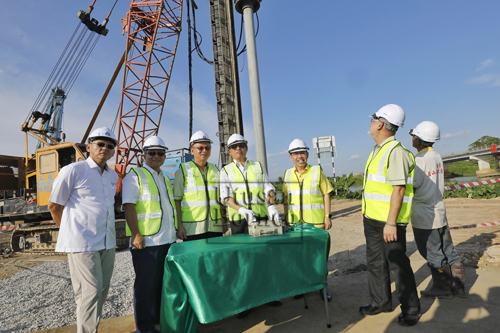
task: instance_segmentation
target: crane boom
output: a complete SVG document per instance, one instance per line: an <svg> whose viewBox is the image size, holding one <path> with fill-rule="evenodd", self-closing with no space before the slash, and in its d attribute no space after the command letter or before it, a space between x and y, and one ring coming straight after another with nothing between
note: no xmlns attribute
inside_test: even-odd
<svg viewBox="0 0 500 333"><path fill-rule="evenodd" d="M124 70L124 77L119 111L118 140L116 159L116 170L120 178L123 178L129 165L139 165L139 156L144 142L149 136L157 135L161 119L166 95L181 29L182 0L175 0L139 1L133 0L126 18L125 29L127 33L127 46L130 42L130 50L125 61ZM118 192L121 187L121 181L117 187Z"/></svg>

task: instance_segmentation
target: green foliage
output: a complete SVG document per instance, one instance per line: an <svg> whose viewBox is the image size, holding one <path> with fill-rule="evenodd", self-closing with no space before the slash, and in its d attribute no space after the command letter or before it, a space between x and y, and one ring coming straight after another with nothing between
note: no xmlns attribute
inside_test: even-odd
<svg viewBox="0 0 500 333"><path fill-rule="evenodd" d="M494 184L481 185L477 186L468 188L463 188L445 191L444 194L444 198L461 198L484 199L489 199L494 198L500 196L500 186L499 182ZM458 184L457 180L452 182L445 183L446 186L455 185Z"/></svg>
<svg viewBox="0 0 500 333"><path fill-rule="evenodd" d="M358 177L354 177L352 173L347 177L342 177L338 176L334 178L335 177L327 177L333 187L333 191L331 193L331 197L337 199L361 199L362 194L360 193L363 191L359 190L354 192L352 192L348 189L353 186L358 186L363 184L363 179Z"/></svg>
<svg viewBox="0 0 500 333"><path fill-rule="evenodd" d="M488 147L493 144L500 145L500 138L488 136L484 136L469 145L469 150L480 149L478 148Z"/></svg>
<svg viewBox="0 0 500 333"><path fill-rule="evenodd" d="M469 160L465 161L462 161L456 162L452 164L448 167L448 171L456 175L465 176L476 175L476 171L479 170L478 163L477 161L473 160Z"/></svg>

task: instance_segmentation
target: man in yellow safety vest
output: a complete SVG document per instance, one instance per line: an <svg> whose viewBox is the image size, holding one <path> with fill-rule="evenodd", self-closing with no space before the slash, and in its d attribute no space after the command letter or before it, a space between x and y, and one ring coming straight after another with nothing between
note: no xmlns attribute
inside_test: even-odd
<svg viewBox="0 0 500 333"><path fill-rule="evenodd" d="M288 151L291 161L296 165L285 172L283 188L284 202L284 213L289 224L302 223L310 224L318 228L329 230L332 226L330 218L331 201L330 194L333 190L332 185L326 177L320 166L311 166L307 163L309 149L304 141L300 139L295 139L290 143ZM329 302L333 298L328 290L325 291ZM323 290L319 290L321 297L324 298ZM304 295L298 295L294 298L299 298Z"/></svg>
<svg viewBox="0 0 500 333"><path fill-rule="evenodd" d="M221 171L220 186L221 193L220 194L221 202L228 206L228 218L230 222L231 234L235 234L248 233L248 223L260 221L267 221L268 217L277 223L279 220L279 214L274 204L274 187L268 180L266 171L258 161L252 161L246 158L248 149L246 140L241 134L232 134L228 140L227 146L233 162L225 166ZM267 303L271 306L281 306L282 302L279 300ZM237 315L238 318L243 318L248 315L249 309ZM266 201L269 205L266 209Z"/></svg>
<svg viewBox="0 0 500 333"><path fill-rule="evenodd" d="M219 170L215 164L208 163L208 159L211 155L211 144L212 142L206 133L202 131L196 131L190 139L190 150L195 160L185 163L176 171L174 183L174 195L177 212L179 212L178 219L179 224L177 234L178 238L188 240L204 239L214 237L222 236L223 227L221 220L221 215L219 199Z"/></svg>
<svg viewBox="0 0 500 333"><path fill-rule="evenodd" d="M413 179L415 163L413 154L395 140L395 134L398 128L404 126L405 114L400 106L393 104L388 104L377 111L373 116L368 134L374 139L376 145L366 164L363 191L362 209L366 247L368 271L368 282L371 299L371 303L360 307L360 312L365 315L373 315L383 312L392 312L392 305L390 275L395 279L396 293L401 304L402 312L398 319L399 325L410 326L416 325L420 317L420 307L414 275L410 265L410 261L406 254L406 228L410 219L413 194Z"/></svg>
<svg viewBox="0 0 500 333"><path fill-rule="evenodd" d="M125 215L127 222L127 235L131 237L131 253L136 277L134 285L134 312L137 332L157 332L155 325L159 325L164 262L170 245L176 241L176 233L177 221L172 188L167 177L163 174L161 167L165 160L165 152L167 148L163 140L156 135L146 140L143 147L145 162L144 167L132 169L123 180L122 196Z"/></svg>

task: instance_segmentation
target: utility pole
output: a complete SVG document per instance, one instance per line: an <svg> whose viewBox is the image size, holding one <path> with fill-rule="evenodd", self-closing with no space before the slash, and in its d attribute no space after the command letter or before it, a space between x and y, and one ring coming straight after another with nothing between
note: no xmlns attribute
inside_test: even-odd
<svg viewBox="0 0 500 333"><path fill-rule="evenodd" d="M244 19L246 44L247 50L248 67L250 87L253 122L254 130L256 153L257 160L268 170L267 163L267 158L265 141L263 117L262 112L262 106L260 90L260 83L258 67L253 14L259 10L261 0L235 0L235 8L237 12L243 15Z"/></svg>

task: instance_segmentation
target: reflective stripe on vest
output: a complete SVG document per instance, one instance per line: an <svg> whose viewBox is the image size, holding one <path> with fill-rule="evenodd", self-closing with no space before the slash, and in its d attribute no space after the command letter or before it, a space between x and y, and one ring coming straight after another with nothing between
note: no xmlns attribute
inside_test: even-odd
<svg viewBox="0 0 500 333"><path fill-rule="evenodd" d="M184 176L184 192L181 204L182 223L187 223L202 222L206 220L209 212L212 220L217 224L221 225L221 221L220 204L218 200L219 190L219 170L214 164L207 163L208 170L207 171L206 182L201 172L197 165L192 161L181 164Z"/></svg>
<svg viewBox="0 0 500 333"><path fill-rule="evenodd" d="M247 159L248 168L247 166L246 179L243 175L241 171L234 162L224 167L232 186L231 187L233 191L233 197L238 204L248 209L252 210L258 220L262 220L267 218L267 212L263 180L263 172L259 162L257 161L253 162ZM230 221L236 221L245 220L244 216L240 214L235 210L228 206L228 217Z"/></svg>
<svg viewBox="0 0 500 333"><path fill-rule="evenodd" d="M397 223L408 223L410 220L413 195L413 182L415 161L412 153L405 148L397 141L393 140L383 145L374 157L372 152L367 162L365 169L365 173L363 197L363 206L362 210L364 215L372 219L386 222L389 214L391 196L394 188L389 184L387 172L387 168L390 154L395 147L400 146L412 157L413 164L408 175L404 196L401 209L397 218Z"/></svg>
<svg viewBox="0 0 500 333"><path fill-rule="evenodd" d="M287 203L288 201L288 223L293 224L299 222L317 225L318 227L324 225L324 197L321 191L320 185L321 183L321 168L318 166L308 166L309 169L306 174L301 183L295 171L295 167L290 169L285 172L284 180L287 186L288 194Z"/></svg>
<svg viewBox="0 0 500 333"><path fill-rule="evenodd" d="M139 197L135 207L138 222L139 232L144 236L150 236L158 233L161 227L163 212L162 210L159 190L150 171L145 168L135 168L131 170L137 174L139 183ZM172 207L173 216L175 228L177 229L177 219L173 192L168 179L161 173L163 177L169 198L168 199ZM126 235L131 237L131 232L127 223L126 228Z"/></svg>

